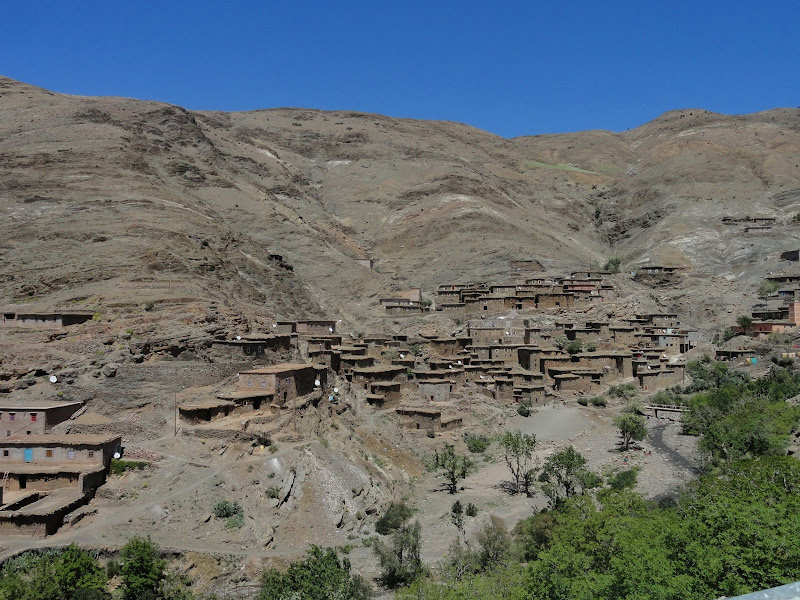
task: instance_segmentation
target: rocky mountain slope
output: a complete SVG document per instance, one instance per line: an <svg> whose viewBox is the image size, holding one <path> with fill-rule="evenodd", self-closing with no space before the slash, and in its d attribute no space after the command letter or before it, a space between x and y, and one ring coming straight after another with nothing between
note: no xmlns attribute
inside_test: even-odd
<svg viewBox="0 0 800 600"><path fill-rule="evenodd" d="M625 270L647 263L689 266L681 290L655 293L655 300L668 308L688 308L694 322L725 317L765 272L779 268L778 252L800 247L800 228L791 221L800 210L800 109L779 109L745 116L726 116L698 109L674 111L640 127L621 133L598 131L504 139L458 123L417 121L361 113L282 109L237 113L195 112L157 102L62 95L0 77L0 304L38 307L133 306L147 300L218 302L251 316L280 317L330 315L361 326L382 316L376 300L388 290L417 285L430 292L443 281L510 280L509 259L537 259L548 269L561 271L601 266L609 256L621 256ZM779 222L771 231L745 234L742 225L723 225L722 217L775 216ZM377 261L373 271L354 261L367 256Z"/></svg>

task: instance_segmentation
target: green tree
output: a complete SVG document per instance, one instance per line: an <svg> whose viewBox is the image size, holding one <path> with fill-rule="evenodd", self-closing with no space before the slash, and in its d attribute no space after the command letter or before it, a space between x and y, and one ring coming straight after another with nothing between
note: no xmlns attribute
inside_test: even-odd
<svg viewBox="0 0 800 600"><path fill-rule="evenodd" d="M74 544L70 544L54 563L54 581L61 592L63 598L72 598L79 590L83 592L101 592L105 593L108 579L104 571L100 566L94 556Z"/></svg>
<svg viewBox="0 0 800 600"><path fill-rule="evenodd" d="M475 470L475 464L473 460L465 456L456 453L453 445L445 444L444 450L435 452L434 461L436 467L442 469L447 482L447 488L450 494L456 494L458 491L458 482L466 478L471 472Z"/></svg>
<svg viewBox="0 0 800 600"><path fill-rule="evenodd" d="M752 326L753 320L749 316L743 315L737 318L737 325L742 329L743 333L747 334L750 330Z"/></svg>
<svg viewBox="0 0 800 600"><path fill-rule="evenodd" d="M776 282L768 280L762 280L758 286L757 290L757 294L760 298L765 299L772 294L776 292L779 288L779 286Z"/></svg>
<svg viewBox="0 0 800 600"><path fill-rule="evenodd" d="M393 531L400 528L413 514L413 509L401 501L396 503L392 502L384 513L376 522L375 528L376 532L382 535L388 535Z"/></svg>
<svg viewBox="0 0 800 600"><path fill-rule="evenodd" d="M490 515L488 520L476 534L476 539L478 546L477 552L479 565L482 570L490 569L503 562L510 549L511 543L511 538L503 520L494 515Z"/></svg>
<svg viewBox="0 0 800 600"><path fill-rule="evenodd" d="M581 352L583 347L581 342L577 340L572 340L566 347L566 352L572 355L576 354Z"/></svg>
<svg viewBox="0 0 800 600"><path fill-rule="evenodd" d="M608 479L609 485L612 490L619 490L636 487L637 482L637 469L626 469L615 474Z"/></svg>
<svg viewBox="0 0 800 600"><path fill-rule="evenodd" d="M505 461L514 481L514 493L518 494L524 492L530 496L534 464L533 454L536 448L537 442L535 435L523 434L520 429L513 432L507 432L499 439L504 452Z"/></svg>
<svg viewBox="0 0 800 600"><path fill-rule="evenodd" d="M641 440L645 438L647 434L645 419L643 416L630 412L624 412L614 417L613 422L619 431L622 438L622 445L621 450L625 451L629 449L631 442Z"/></svg>
<svg viewBox="0 0 800 600"><path fill-rule="evenodd" d="M308 551L305 558L292 563L286 573L282 573L272 568L266 570L262 576L261 589L257 600L283 600L291 598L302 600L364 600L371 597L372 593L367 583L359 576L350 575L350 563L346 560L340 561L332 547L324 549L313 545Z"/></svg>
<svg viewBox="0 0 800 600"><path fill-rule="evenodd" d="M613 257L608 260L604 265L603 270L615 274L620 272L621 260L619 257Z"/></svg>
<svg viewBox="0 0 800 600"><path fill-rule="evenodd" d="M409 584L424 573L424 567L420 556L421 544L421 526L418 521L405 525L392 534L391 546L379 540L372 546L381 566L381 581L389 587L396 587L402 584Z"/></svg>
<svg viewBox="0 0 800 600"><path fill-rule="evenodd" d="M165 561L160 558L158 546L150 540L136 536L130 539L123 547L120 554L120 572L122 579L122 600L140 600L144 598L156 598L159 590L160 583L165 575Z"/></svg>
<svg viewBox="0 0 800 600"><path fill-rule="evenodd" d="M465 537L464 522L464 510L463 506L460 501L456 500L456 502L452 505L451 510L451 515L450 515L452 523L456 526L460 533Z"/></svg>
<svg viewBox="0 0 800 600"><path fill-rule="evenodd" d="M587 460L571 445L546 458L538 480L542 483L542 491L549 499L552 507L558 506L566 499L576 494L581 484L581 480L585 478Z"/></svg>

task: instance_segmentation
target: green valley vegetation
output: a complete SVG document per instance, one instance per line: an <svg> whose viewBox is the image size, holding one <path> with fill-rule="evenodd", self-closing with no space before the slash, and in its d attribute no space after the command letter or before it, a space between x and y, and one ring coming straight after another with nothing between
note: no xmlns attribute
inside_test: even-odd
<svg viewBox="0 0 800 600"><path fill-rule="evenodd" d="M686 433L699 435L699 444L709 458L700 477L660 502L647 501L631 490L636 484L635 468L608 476L608 486L602 487L602 478L586 469L586 459L571 446L547 458L539 478L539 490L551 499L549 508L517 523L504 550L502 562L481 563L477 558L478 540L455 541L447 557L427 575L397 593L398 600L464 600L581 599L616 600L654 598L669 600L695 600L739 595L800 580L800 482L800 462L784 453L800 423L800 408L785 401L800 393L800 373L774 364L766 376L754 381L724 365L706 360L691 365L697 379L681 393L688 394L684 425ZM613 396L632 399L634 394L619 388ZM635 415L633 408L622 414Z"/></svg>

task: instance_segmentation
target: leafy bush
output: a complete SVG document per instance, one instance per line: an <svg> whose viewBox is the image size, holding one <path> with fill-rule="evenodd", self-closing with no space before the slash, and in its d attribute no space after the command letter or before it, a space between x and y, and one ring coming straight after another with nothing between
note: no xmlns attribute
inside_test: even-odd
<svg viewBox="0 0 800 600"><path fill-rule="evenodd" d="M466 515L470 517L474 517L478 514L479 510L478 509L474 504L470 502L467 506L465 510Z"/></svg>
<svg viewBox="0 0 800 600"><path fill-rule="evenodd" d="M596 352L597 348L595 344L593 343L589 343L588 345L587 343L586 350L588 352Z"/></svg>
<svg viewBox="0 0 800 600"><path fill-rule="evenodd" d="M420 556L421 542L421 527L418 521L411 524L405 525L392 534L391 546L386 544L379 540L372 546L381 566L381 580L387 587L396 587L402 584L408 584L424 574L425 570Z"/></svg>
<svg viewBox="0 0 800 600"><path fill-rule="evenodd" d="M612 257L604 264L603 270L615 274L620 272L621 260L619 257Z"/></svg>
<svg viewBox="0 0 800 600"><path fill-rule="evenodd" d="M144 309L144 310L148 312L153 310L155 303L154 301L149 301L145 304Z"/></svg>
<svg viewBox="0 0 800 600"><path fill-rule="evenodd" d="M520 402L517 408L518 414L524 417L530 417L531 411L532 403L530 399L525 399Z"/></svg>
<svg viewBox="0 0 800 600"><path fill-rule="evenodd" d="M465 433L463 438L470 452L475 453L481 453L485 451L491 443L488 437L484 435L478 435L470 433Z"/></svg>
<svg viewBox="0 0 800 600"><path fill-rule="evenodd" d="M574 340L568 343L566 347L566 352L572 355L576 354L581 352L583 347L581 342L577 340Z"/></svg>
<svg viewBox="0 0 800 600"><path fill-rule="evenodd" d="M305 600L366 600L372 596L372 591L367 582L359 576L350 574L350 562L346 559L340 560L333 548L322 549L313 545L304 559L292 563L284 574L273 568L269 568L262 574L261 589L256 600L286 600L295 598Z"/></svg>
<svg viewBox="0 0 800 600"><path fill-rule="evenodd" d="M600 407L606 407L607 403L606 399L602 396L593 397L590 401L593 406Z"/></svg>
<svg viewBox="0 0 800 600"><path fill-rule="evenodd" d="M151 464L149 462L141 461L130 461L112 458L111 463L111 472L116 475L119 475L128 470L142 470Z"/></svg>
<svg viewBox="0 0 800 600"><path fill-rule="evenodd" d="M582 406L588 406L589 400L583 396L576 401Z"/></svg>
<svg viewBox="0 0 800 600"><path fill-rule="evenodd" d="M612 490L620 490L628 488L634 488L637 483L637 469L627 469L616 473L610 477L608 483Z"/></svg>
<svg viewBox="0 0 800 600"><path fill-rule="evenodd" d="M243 514L243 508L235 501L221 500L214 505L212 511L217 518L229 518L239 514Z"/></svg>
<svg viewBox="0 0 800 600"><path fill-rule="evenodd" d="M241 528L244 524L244 520L243 513L240 512L233 515L226 519L225 526L228 528Z"/></svg>
<svg viewBox="0 0 800 600"><path fill-rule="evenodd" d="M638 387L633 383L627 383L611 386L608 392L610 396L623 399L631 399L637 397L639 393Z"/></svg>
<svg viewBox="0 0 800 600"><path fill-rule="evenodd" d="M123 581L122 590L122 600L139 600L143 598L157 598L161 582L165 576L165 561L161 559L158 546L149 539L134 537L123 546L120 555L120 572Z"/></svg>
<svg viewBox="0 0 800 600"><path fill-rule="evenodd" d="M375 527L376 532L382 535L387 535L401 527L413 514L413 509L401 501L397 503L391 503L384 514L377 520Z"/></svg>

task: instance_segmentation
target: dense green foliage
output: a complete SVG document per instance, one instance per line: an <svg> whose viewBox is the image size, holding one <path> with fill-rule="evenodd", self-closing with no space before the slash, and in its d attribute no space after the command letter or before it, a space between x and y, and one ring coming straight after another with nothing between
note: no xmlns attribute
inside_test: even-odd
<svg viewBox="0 0 800 600"><path fill-rule="evenodd" d="M332 548L323 549L313 545L304 559L292 563L285 574L271 568L266 570L262 577L262 587L257 600L286 600L290 599L305 600L364 600L372 596L372 591L367 582L358 575L351 575L349 562L345 559L341 562Z"/></svg>
<svg viewBox="0 0 800 600"><path fill-rule="evenodd" d="M470 432L463 434L463 438L466 445L470 452L475 453L482 453L490 446L490 439L486 435L469 433Z"/></svg>
<svg viewBox="0 0 800 600"><path fill-rule="evenodd" d="M599 486L602 482L599 476L586 469L587 460L580 453L571 445L549 456L545 461L538 479L541 484L541 490L550 501L550 507L556 507L565 500L576 494L580 488L582 493Z"/></svg>
<svg viewBox="0 0 800 600"><path fill-rule="evenodd" d="M788 443L791 432L800 424L800 407L787 404L784 400L800 393L800 374L774 365L767 376L758 380L748 381L716 363L705 371L713 373L721 384L692 397L688 403L689 411L683 415L683 428L686 433L701 435L699 446L710 454L713 464L734 461L743 458L782 453Z"/></svg>
<svg viewBox="0 0 800 600"><path fill-rule="evenodd" d="M549 456L540 475L541 489L551 500L551 509L520 521L513 530L513 543L500 542L507 567L495 562L482 568L474 542L454 543L435 580L423 578L398 594L400 600L528 599L627 600L695 600L739 595L800 580L800 461L781 455L800 420L800 408L787 404L784 400L800 393L800 375L775 365L766 377L752 381L723 365L702 361L693 364L696 388L704 390L689 399L689 411L685 416L687 429L701 436L699 444L714 456L716 467L685 487L677 496L652 504L630 490L636 483L636 469L625 470L609 477L609 487L587 496L585 492L600 485L597 475L586 469L586 459L571 447ZM614 395L623 398L634 395L620 388ZM635 403L622 414L637 415Z"/></svg>
<svg viewBox="0 0 800 600"><path fill-rule="evenodd" d="M165 562L160 558L158 547L149 540L134 537L121 550L119 560L110 559L104 569L94 554L73 544L65 549L51 549L40 551L31 551L6 561L0 569L0 600L113 600L129 599L144 600L191 600L200 598L190 591L191 582L165 571ZM113 594L109 592L109 578L121 574L122 584Z"/></svg>
<svg viewBox="0 0 800 600"><path fill-rule="evenodd" d="M421 547L421 526L418 521L405 525L392 534L390 545L380 541L375 542L373 548L381 566L381 580L387 587L396 587L403 584L409 584L422 575L425 571L420 555Z"/></svg>
<svg viewBox="0 0 800 600"><path fill-rule="evenodd" d="M165 576L165 561L160 556L158 547L148 538L134 537L123 546L120 555L120 573L123 582L122 591L122 600L131 600L154 599L159 598L158 592L160 584Z"/></svg>
<svg viewBox="0 0 800 600"><path fill-rule="evenodd" d="M612 257L607 261L603 267L603 270L611 273L615 274L620 272L621 260L619 257Z"/></svg>
<svg viewBox="0 0 800 600"><path fill-rule="evenodd" d="M128 470L142 470L151 464L149 462L141 461L133 461L117 459L112 458L111 463L111 472L116 475L121 474Z"/></svg>
<svg viewBox="0 0 800 600"><path fill-rule="evenodd" d="M94 556L75 545L71 545L62 551L49 551L41 553L29 553L7 561L0 572L0 600L71 600L78 598L104 600L112 597L106 591L107 577Z"/></svg>
<svg viewBox="0 0 800 600"><path fill-rule="evenodd" d="M402 526L413 514L413 510L403 502L401 501L396 503L391 503L385 512L376 522L375 528L376 532L382 535L388 535Z"/></svg>
<svg viewBox="0 0 800 600"><path fill-rule="evenodd" d="M619 490L636 487L637 481L637 476L638 468L628 469L618 472L608 478L609 487L613 490Z"/></svg>

